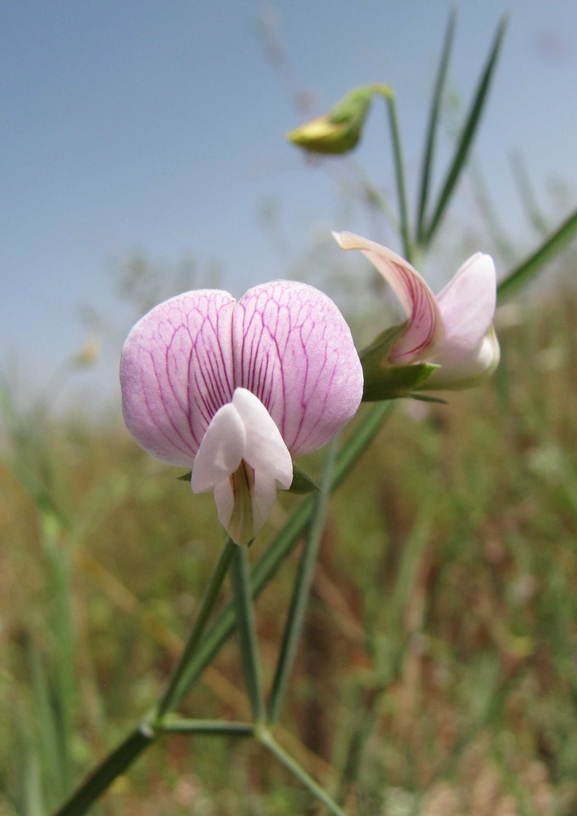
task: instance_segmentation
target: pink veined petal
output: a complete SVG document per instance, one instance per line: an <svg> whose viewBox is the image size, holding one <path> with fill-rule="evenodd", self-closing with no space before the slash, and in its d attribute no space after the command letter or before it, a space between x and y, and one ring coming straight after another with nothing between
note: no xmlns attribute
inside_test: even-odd
<svg viewBox="0 0 577 816"><path fill-rule="evenodd" d="M219 409L213 418L203 438L194 462L191 481L191 488L194 493L198 493L213 489L217 484L229 478L238 468L245 455L247 443L247 436L243 420L237 409L233 403L229 403Z"/></svg>
<svg viewBox="0 0 577 816"><path fill-rule="evenodd" d="M432 361L447 367L454 365L463 368L471 356L475 357L492 323L496 306L496 271L491 255L476 253L464 263L453 278L436 297L445 326L446 339L444 347Z"/></svg>
<svg viewBox="0 0 577 816"><path fill-rule="evenodd" d="M213 416L221 406L231 401L234 388L231 340L231 324L235 300L229 293L216 290L199 290L181 294L158 305L138 321L129 334L123 347L120 372L125 422L132 435L146 451L171 464L190 466Z"/></svg>
<svg viewBox="0 0 577 816"><path fill-rule="evenodd" d="M259 484L266 480L271 483L275 495L277 482L285 489L290 488L293 477L293 468L291 456L278 428L263 404L254 394L243 388L237 388L234 393L232 404L238 413L243 423L246 436L246 443L243 458L255 471Z"/></svg>
<svg viewBox="0 0 577 816"><path fill-rule="evenodd" d="M468 352L443 362L443 352L431 361L438 363L442 366L433 372L424 385L424 389L431 390L440 389L447 390L458 390L473 387L481 383L493 373L499 363L500 355L499 343L492 324L479 344Z"/></svg>
<svg viewBox="0 0 577 816"><path fill-rule="evenodd" d="M407 328L395 343L389 357L390 363L405 364L426 359L442 348L444 341L443 321L433 292L418 272L403 258L387 248L349 232L332 233L341 249L358 249L367 257L389 284L397 296L409 319Z"/></svg>
<svg viewBox="0 0 577 816"><path fill-rule="evenodd" d="M348 326L335 304L324 294L309 285L292 281L276 281L251 288L237 303L233 318L234 383L258 397L278 427L289 451L294 457L319 448L331 439L354 415L361 401L363 380L361 365Z"/></svg>

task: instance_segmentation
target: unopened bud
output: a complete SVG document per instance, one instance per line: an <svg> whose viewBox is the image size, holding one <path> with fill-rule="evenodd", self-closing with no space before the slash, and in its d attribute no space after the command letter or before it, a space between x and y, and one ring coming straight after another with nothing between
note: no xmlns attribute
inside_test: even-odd
<svg viewBox="0 0 577 816"><path fill-rule="evenodd" d="M332 107L326 114L311 121L292 131L287 134L288 140L311 152L323 154L343 154L353 149L358 143L361 137L364 123L369 110L372 97L375 92L389 92L384 86L371 85L354 89Z"/></svg>

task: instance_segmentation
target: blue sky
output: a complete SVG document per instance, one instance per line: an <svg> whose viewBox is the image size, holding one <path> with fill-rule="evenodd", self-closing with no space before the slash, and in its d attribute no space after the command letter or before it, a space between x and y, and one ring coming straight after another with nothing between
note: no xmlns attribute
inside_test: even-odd
<svg viewBox="0 0 577 816"><path fill-rule="evenodd" d="M226 286L236 295L255 282L288 275L287 263L263 231L259 212L266 200L278 201L293 255L303 251L319 223L338 230L360 225L340 222L334 184L326 172L310 169L282 135L301 121L290 96L301 89L314 91L316 115L356 84L379 81L391 84L396 90L409 172L417 172L432 78L450 4L438 0L280 0L274 7L250 0L178 0L72 1L22 0L2 5L0 33L0 74L2 78L2 240L0 244L0 369L15 355L32 381L44 382L56 365L77 349L88 331L79 319L80 307L86 304L122 323L127 314L119 307L109 269L114 262L138 250L157 262L176 262L189 252L203 267L218 259ZM521 149L538 191L556 174L574 191L577 187L577 5L570 0L468 1L462 0L450 80L465 99L471 94L500 16L508 8L513 16L477 151L504 220L513 235L524 236L507 158L512 149ZM375 107L358 158L379 183L390 184L392 177L384 114ZM290 71L274 71L257 36L257 18L280 20L279 34L288 52ZM93 374L107 393L114 394L114 360Z"/></svg>

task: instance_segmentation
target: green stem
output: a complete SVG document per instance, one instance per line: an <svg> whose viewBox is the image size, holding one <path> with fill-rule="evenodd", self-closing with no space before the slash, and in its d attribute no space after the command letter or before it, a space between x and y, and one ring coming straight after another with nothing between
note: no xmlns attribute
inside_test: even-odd
<svg viewBox="0 0 577 816"><path fill-rule="evenodd" d="M239 722L233 722L218 720L199 720L174 717L171 717L166 719L158 729L159 732L168 733L215 735L244 736L253 736L254 732L254 725L251 723Z"/></svg>
<svg viewBox="0 0 577 816"><path fill-rule="evenodd" d="M454 7L450 13L448 25L435 85L429 119L421 180L416 226L417 243L423 243L423 227L425 220L432 171L439 117L441 109L441 105L455 30L456 18L456 11Z"/></svg>
<svg viewBox="0 0 577 816"><path fill-rule="evenodd" d="M81 816L118 775L125 771L155 737L145 734L138 729L97 767L68 802L53 816ZM302 535L313 513L315 504L313 497L307 497L299 506L257 563L252 575L252 598L258 596L276 572L282 562ZM233 632L236 624L234 608L229 605L220 615L201 641L187 666L182 665L181 681L174 691L171 706L175 709ZM338 456L330 488L331 493L338 488L349 472L375 437L394 405L393 401L376 404L351 436Z"/></svg>
<svg viewBox="0 0 577 816"><path fill-rule="evenodd" d="M119 747L105 759L103 763L86 779L78 790L55 812L53 816L80 816L87 811L90 807L118 776L128 769L139 755L148 747L155 738L155 734L149 726L144 724L131 733Z"/></svg>
<svg viewBox="0 0 577 816"><path fill-rule="evenodd" d="M258 655L258 650L251 590L247 547L241 546L232 561L231 575L238 628L243 670L255 722L260 723L264 722L264 700Z"/></svg>
<svg viewBox="0 0 577 816"><path fill-rule="evenodd" d="M400 227L403 244L404 256L411 264L412 260L412 242L410 236L410 231L407 202L403 154L397 114L396 103L393 91L387 87L382 87L381 92L386 101L393 149L400 223Z"/></svg>
<svg viewBox="0 0 577 816"><path fill-rule="evenodd" d="M184 675L199 643L209 616L213 609L232 558L238 548L231 539L228 539L206 589L197 617L190 633L182 654L177 666L170 678L166 689L157 707L156 716L157 721L161 721L163 716L172 706L175 700L179 699L179 686Z"/></svg>
<svg viewBox="0 0 577 816"><path fill-rule="evenodd" d="M283 528L257 562L252 572L251 579L253 598L257 597L274 575L289 552L304 533L313 513L315 505L314 497L308 496L293 513ZM355 431L339 453L330 487L331 494L338 488L379 431L384 421L393 409L394 401L379 402L372 408L362 423ZM229 605L206 633L189 665L181 686L182 693L178 698L178 702L185 696L233 632L236 621L233 605Z"/></svg>
<svg viewBox="0 0 577 816"><path fill-rule="evenodd" d="M319 784L286 752L276 742L267 731L257 737L262 744L269 749L286 768L318 799L325 805L334 816L347 816L339 806Z"/></svg>
<svg viewBox="0 0 577 816"><path fill-rule="evenodd" d="M525 286L539 273L543 266L555 257L561 250L577 233L577 210L574 210L556 231L551 234L540 246L537 250L524 260L499 283L498 290L498 303L500 304L516 293Z"/></svg>
<svg viewBox="0 0 577 816"><path fill-rule="evenodd" d="M276 722L293 665L302 631L307 603L309 598L319 546L321 539L330 496L330 483L334 468L337 446L337 438L329 445L321 478L320 487L321 492L315 497L315 507L299 566L290 607L267 712L268 723Z"/></svg>

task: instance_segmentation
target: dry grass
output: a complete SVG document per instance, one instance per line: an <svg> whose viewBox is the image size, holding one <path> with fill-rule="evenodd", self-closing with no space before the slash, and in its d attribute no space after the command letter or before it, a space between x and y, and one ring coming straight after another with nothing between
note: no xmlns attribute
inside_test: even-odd
<svg viewBox="0 0 577 816"><path fill-rule="evenodd" d="M278 739L335 791L345 768L348 812L394 816L525 816L574 813L577 806L577 379L577 298L571 292L541 307L508 307L502 317L503 362L494 381L475 391L451 396L447 407L404 401L334 502L322 546L306 631ZM61 422L11 411L6 407L11 447L0 470L0 685L7 715L0 724L0 813L40 816L152 705L177 653L221 541L210 496L193 497L173 473L139 451L122 429L96 429L79 418ZM316 812L307 795L255 745L227 740L172 738L154 747L114 786L101 808L109 814L287 814ZM231 641L184 706L188 715L246 717L246 704L235 644ZM265 676L271 679L297 555L293 556L259 600L257 612ZM295 498L281 497L267 531L281 526ZM265 547L266 532L251 553Z"/></svg>

